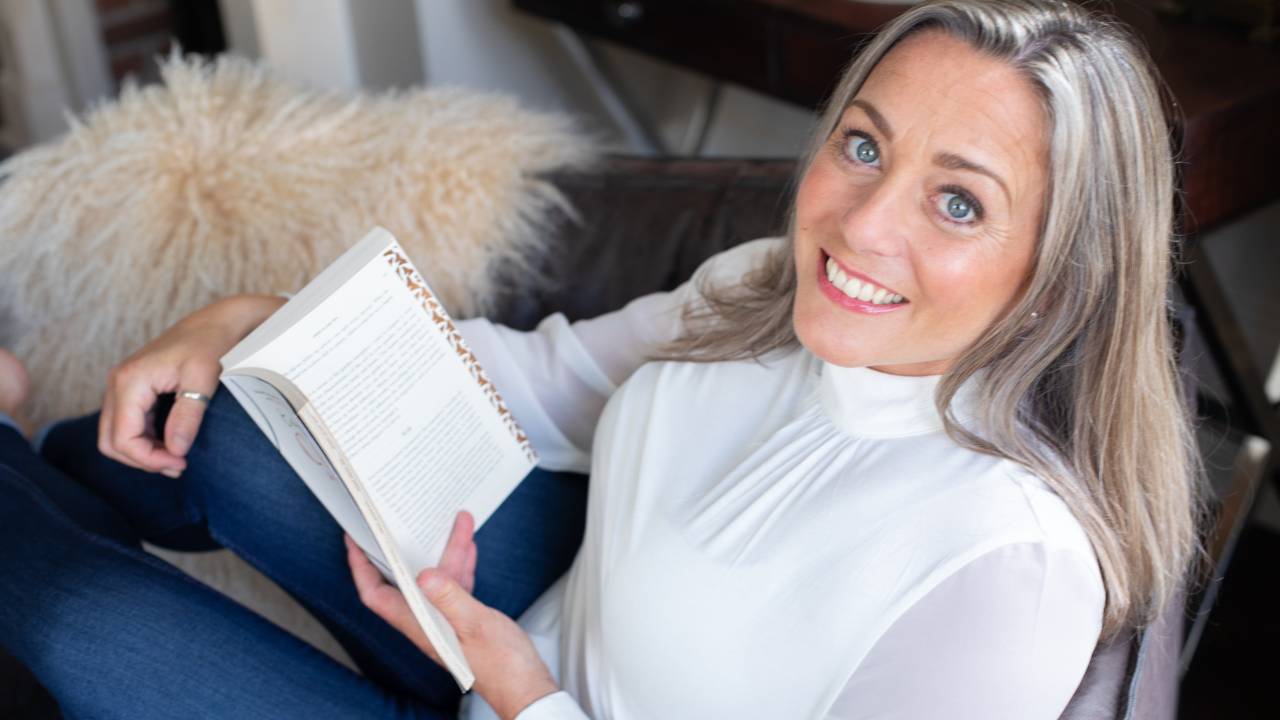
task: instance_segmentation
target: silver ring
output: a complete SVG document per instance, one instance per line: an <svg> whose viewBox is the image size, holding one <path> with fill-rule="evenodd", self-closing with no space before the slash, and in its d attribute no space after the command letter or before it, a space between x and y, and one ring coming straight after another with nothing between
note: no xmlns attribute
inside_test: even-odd
<svg viewBox="0 0 1280 720"><path fill-rule="evenodd" d="M209 404L211 397L197 391L185 390L177 393L178 397L194 400L200 402L205 405Z"/></svg>

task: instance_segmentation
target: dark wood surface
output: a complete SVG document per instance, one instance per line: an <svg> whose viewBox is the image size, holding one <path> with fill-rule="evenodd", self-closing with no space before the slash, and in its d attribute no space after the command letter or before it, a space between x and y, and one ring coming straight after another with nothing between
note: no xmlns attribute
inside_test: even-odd
<svg viewBox="0 0 1280 720"><path fill-rule="evenodd" d="M666 60L812 109L821 106L859 45L872 32L902 11L903 7L840 0L513 0L516 7ZM1147 43L1182 115L1179 129L1184 141L1183 162L1187 232L1212 228L1280 197L1280 51L1280 47L1248 44L1244 31L1164 20L1128 6L1123 17ZM623 4L634 8L630 13L618 11Z"/></svg>
<svg viewBox="0 0 1280 720"><path fill-rule="evenodd" d="M1187 232L1197 232L1217 227L1280 197L1280 79L1280 45L1264 46L1242 41L1240 32L1187 24L1161 24L1150 37L1153 56L1182 113L1183 163Z"/></svg>

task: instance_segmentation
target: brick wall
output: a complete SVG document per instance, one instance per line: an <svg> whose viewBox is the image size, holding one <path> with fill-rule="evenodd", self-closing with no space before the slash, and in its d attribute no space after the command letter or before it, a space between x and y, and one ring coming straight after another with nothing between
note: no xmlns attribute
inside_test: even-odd
<svg viewBox="0 0 1280 720"><path fill-rule="evenodd" d="M168 0L95 0L104 39L110 71L117 86L128 76L132 75L140 82L149 82L158 78L155 56L167 54L172 44L172 22Z"/></svg>

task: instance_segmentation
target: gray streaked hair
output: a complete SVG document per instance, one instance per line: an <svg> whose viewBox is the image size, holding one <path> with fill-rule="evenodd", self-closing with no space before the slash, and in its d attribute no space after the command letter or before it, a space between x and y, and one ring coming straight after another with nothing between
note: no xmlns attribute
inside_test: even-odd
<svg viewBox="0 0 1280 720"><path fill-rule="evenodd" d="M902 38L922 29L939 29L1016 68L1038 90L1050 126L1049 183L1033 265L1024 293L957 358L938 385L936 402L950 436L964 447L1017 461L1041 477L1068 505L1085 530L1097 555L1106 592L1102 639L1151 623L1184 583L1201 581L1209 564L1198 533L1206 516L1204 478L1176 365L1169 306L1174 212L1174 163L1166 114L1167 94L1145 49L1116 21L1073 4L1043 0L940 0L915 6L885 26L851 62L826 107L799 168L801 178L874 66ZM732 286L700 287L706 303L685 307L685 333L650 356L651 360L718 361L757 358L775 349L799 345L791 319L796 290L793 208L786 241L763 265ZM949 406L959 387L973 378L982 402L980 436L957 423Z"/></svg>

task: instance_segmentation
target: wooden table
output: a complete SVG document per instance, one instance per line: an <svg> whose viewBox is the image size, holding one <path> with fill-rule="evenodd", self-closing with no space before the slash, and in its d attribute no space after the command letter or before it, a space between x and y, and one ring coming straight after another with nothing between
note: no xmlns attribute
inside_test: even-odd
<svg viewBox="0 0 1280 720"><path fill-rule="evenodd" d="M1252 45L1242 40L1243 32L1131 14L1124 17L1146 42L1181 115L1175 131L1181 135L1182 245L1183 270L1178 279L1183 295L1194 309L1207 348L1227 386L1231 404L1226 409L1206 400L1206 410L1225 419L1235 430L1265 438L1272 449L1261 473L1243 476L1224 496L1209 542L1220 576L1228 562L1234 540L1249 515L1258 484L1265 478L1279 479L1280 419L1265 395L1263 373L1254 361L1240 327L1204 251L1201 233L1229 222L1280 197L1280 47ZM862 39L903 10L897 6L839 0L512 0L517 7L595 37L606 39L715 77L809 108L820 108ZM1216 581L1200 601L1186 661L1216 593Z"/></svg>
<svg viewBox="0 0 1280 720"><path fill-rule="evenodd" d="M820 108L861 40L902 10L899 6L839 0L512 0L515 7L687 67L810 108ZM1139 28L1184 115L1187 207L1191 230L1200 231L1223 223L1280 196L1280 145L1273 137L1280 125L1280 47L1251 46L1229 31L1138 16L1125 18Z"/></svg>

